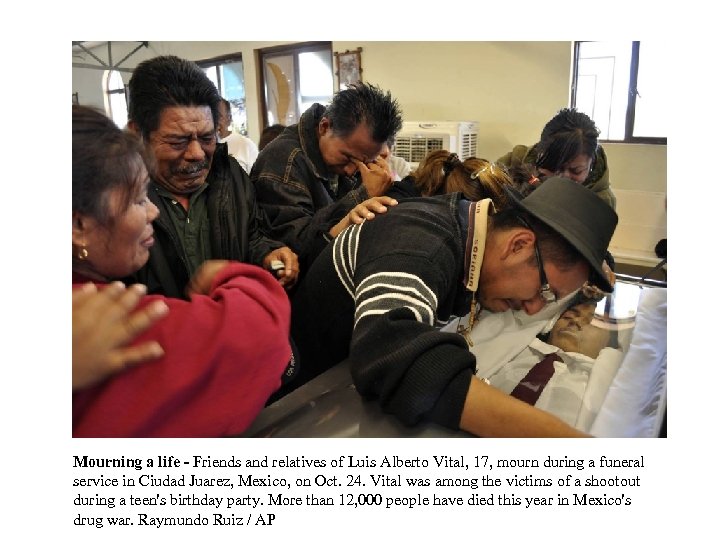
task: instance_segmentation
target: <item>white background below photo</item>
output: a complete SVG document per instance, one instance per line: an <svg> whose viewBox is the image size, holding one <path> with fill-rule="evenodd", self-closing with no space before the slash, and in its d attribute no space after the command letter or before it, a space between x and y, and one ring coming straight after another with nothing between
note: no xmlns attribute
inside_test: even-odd
<svg viewBox="0 0 720 540"><path fill-rule="evenodd" d="M483 534L506 534L508 523L532 524L535 538L557 538L559 522L564 530L583 531L583 538L606 538L614 529L626 537L666 533L669 524L657 517L670 515L673 506L665 491L668 471L674 468L674 458L665 452L667 440L634 440L631 448L621 440L534 440L529 445L516 440L476 439L457 440L425 439L421 442L410 439L325 439L321 445L309 439L278 440L226 439L221 440L75 441L76 454L66 456L63 471L56 476L66 487L55 495L63 509L63 530L82 536L97 535L97 524L69 525L78 517L126 516L133 525L121 526L101 522L101 534L111 536L194 538L203 535L237 538L238 533L228 520L242 521L251 538L285 538L302 530L313 538L336 538L341 530L343 538L367 538L368 533L412 535L424 539L470 530L482 522ZM186 486L72 487L75 478L99 478L116 478L161 484L182 478ZM140 471L131 467L97 468L76 466L75 457L140 459ZM149 504L165 499L166 505L118 506L120 497L146 497ZM207 526L170 525L164 518L193 518L208 518ZM83 504L77 496L88 498L114 496L115 508ZM229 478L233 488L204 485L189 487L190 482L203 484L218 478ZM642 463L642 467L607 467L615 460L627 460L628 464ZM281 484L248 486L237 485L239 475L258 484ZM194 496L194 504L179 505L180 497ZM235 464L231 467L208 466L214 460ZM246 467L249 458L268 467ZM208 496L217 498L217 508L208 502ZM146 458L152 458L154 468L146 468ZM342 467L332 467L333 460L340 460ZM271 514L272 525L263 525ZM424 479L427 486L413 485ZM311 486L297 487L303 481Z"/></svg>

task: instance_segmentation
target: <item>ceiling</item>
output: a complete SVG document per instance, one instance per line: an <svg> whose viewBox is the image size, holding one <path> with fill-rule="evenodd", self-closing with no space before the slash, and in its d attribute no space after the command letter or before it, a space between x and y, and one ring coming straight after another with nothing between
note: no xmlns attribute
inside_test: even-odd
<svg viewBox="0 0 720 540"><path fill-rule="evenodd" d="M143 47L148 47L149 42L145 41L132 42L138 45L119 60L114 60L112 50L113 42L105 41L72 41L72 47L73 67L80 68L103 70L107 70L111 69L119 71L132 72L132 69L122 66L123 62Z"/></svg>

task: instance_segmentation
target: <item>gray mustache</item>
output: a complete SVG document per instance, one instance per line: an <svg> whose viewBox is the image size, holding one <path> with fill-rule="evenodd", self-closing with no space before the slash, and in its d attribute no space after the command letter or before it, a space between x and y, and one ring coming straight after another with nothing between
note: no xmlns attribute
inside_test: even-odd
<svg viewBox="0 0 720 540"><path fill-rule="evenodd" d="M176 174L195 174L201 171L209 168L209 161L205 161L197 164L188 166L183 168L178 168L173 171Z"/></svg>

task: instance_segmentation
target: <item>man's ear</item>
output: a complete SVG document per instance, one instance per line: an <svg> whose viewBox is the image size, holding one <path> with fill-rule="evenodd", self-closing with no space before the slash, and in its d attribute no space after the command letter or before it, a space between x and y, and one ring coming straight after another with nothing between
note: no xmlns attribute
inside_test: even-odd
<svg viewBox="0 0 720 540"><path fill-rule="evenodd" d="M520 228L510 230L504 242L501 258L505 259L519 257L521 261L527 259L527 255L528 251L534 249L535 242L536 238L533 232L527 229Z"/></svg>
<svg viewBox="0 0 720 540"><path fill-rule="evenodd" d="M320 121L318 127L320 137L321 136L325 135L327 132L331 130L331 123L329 119L325 117L323 117Z"/></svg>

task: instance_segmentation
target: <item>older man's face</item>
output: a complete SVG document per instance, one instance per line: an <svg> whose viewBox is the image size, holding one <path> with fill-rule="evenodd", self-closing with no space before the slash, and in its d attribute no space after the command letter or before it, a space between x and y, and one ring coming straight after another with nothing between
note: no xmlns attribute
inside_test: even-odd
<svg viewBox="0 0 720 540"><path fill-rule="evenodd" d="M166 107L162 112L158 128L150 134L149 143L157 162L157 170L156 181L173 194L188 196L199 188L205 181L209 172L216 145L216 135L210 106L188 107L184 106Z"/></svg>

